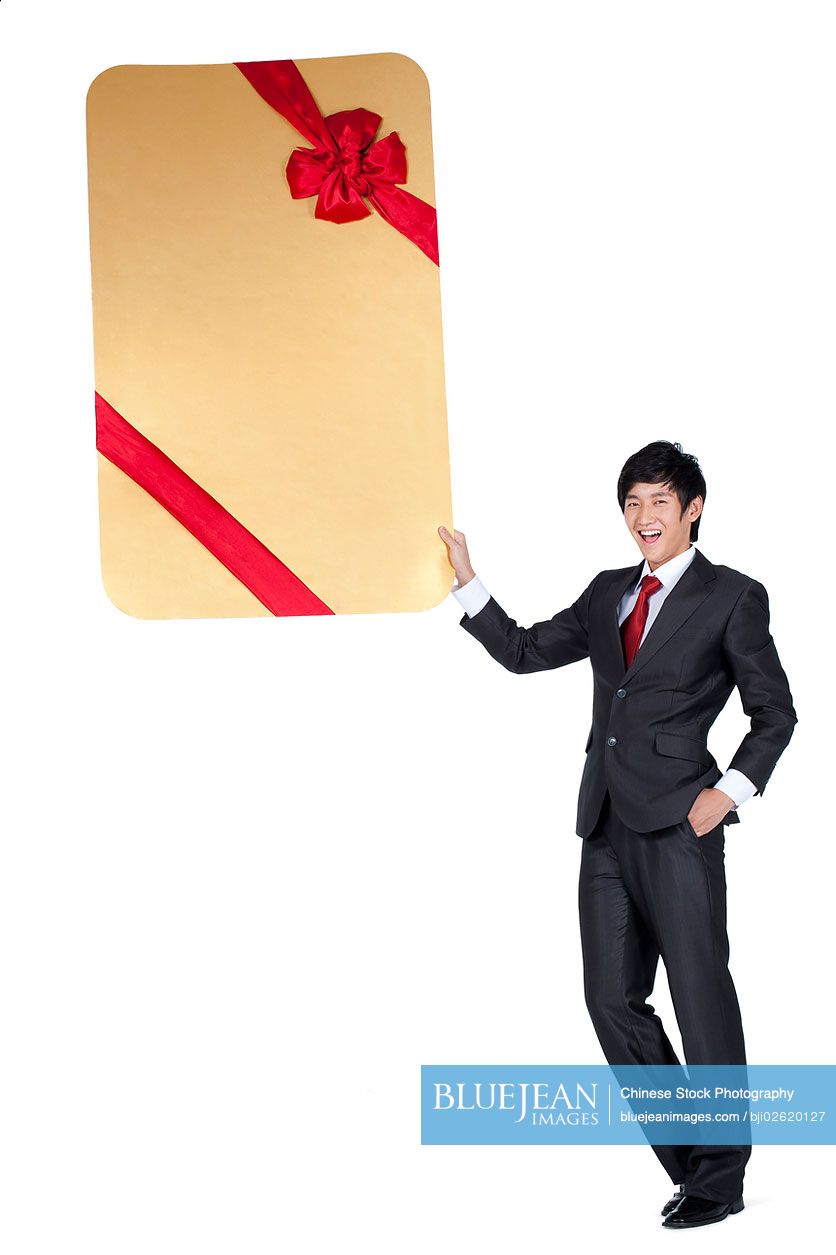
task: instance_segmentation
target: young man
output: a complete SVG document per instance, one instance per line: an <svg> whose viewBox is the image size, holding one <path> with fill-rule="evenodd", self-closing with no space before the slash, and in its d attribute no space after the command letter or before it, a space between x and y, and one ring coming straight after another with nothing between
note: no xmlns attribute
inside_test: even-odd
<svg viewBox="0 0 836 1255"><path fill-rule="evenodd" d="M657 440L627 459L617 483L618 504L643 557L639 566L600 572L570 607L529 628L519 627L480 583L471 566L464 534L439 527L459 584L452 590L466 612L459 623L501 664L517 674L554 668L589 657L594 677L593 711L578 805L577 832L582 839L579 903L586 1003L609 1064L676 1065L679 1060L648 1000L662 954L687 1064L745 1064L745 1046L737 997L728 966L724 861L724 824L738 822L737 807L764 788L797 723L790 690L770 633L767 590L750 576L710 562L695 546L707 488L697 460L675 444ZM716 1222L743 1208L742 1185L751 1146L653 1146L678 1190L663 1209L665 1228L684 1228ZM707 747L708 732L736 685L751 727L723 773Z"/></svg>

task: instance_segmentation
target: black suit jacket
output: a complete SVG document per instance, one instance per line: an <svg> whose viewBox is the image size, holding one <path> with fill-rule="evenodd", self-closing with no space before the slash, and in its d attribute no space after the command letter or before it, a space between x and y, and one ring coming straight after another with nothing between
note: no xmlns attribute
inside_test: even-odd
<svg viewBox="0 0 836 1255"><path fill-rule="evenodd" d="M556 668L589 656L594 678L593 711L578 805L577 834L584 838L592 833L607 789L619 818L634 831L647 832L683 821L700 791L717 783L722 773L707 746L708 732L736 685L751 726L728 766L744 772L761 794L797 723L789 686L769 629L767 590L753 578L725 566L714 566L698 549L691 563L664 601L630 667L626 668L617 618L621 597L639 578L643 565L599 573L572 606L529 628L518 627L493 597L473 618L464 615L459 624L508 670L521 674ZM723 822L738 822L734 809Z"/></svg>

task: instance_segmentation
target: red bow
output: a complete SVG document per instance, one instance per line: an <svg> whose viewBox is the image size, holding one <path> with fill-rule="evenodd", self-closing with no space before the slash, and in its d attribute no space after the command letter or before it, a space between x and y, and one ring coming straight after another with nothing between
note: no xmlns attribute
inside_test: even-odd
<svg viewBox="0 0 836 1255"><path fill-rule="evenodd" d="M418 246L438 265L436 210L396 185L407 181L406 149L395 131L373 143L382 116L362 108L341 111L323 117L294 61L234 63L263 98L315 146L294 149L286 165L286 175L293 199L317 196L315 218L340 223L356 221L371 215L364 199L388 222Z"/></svg>

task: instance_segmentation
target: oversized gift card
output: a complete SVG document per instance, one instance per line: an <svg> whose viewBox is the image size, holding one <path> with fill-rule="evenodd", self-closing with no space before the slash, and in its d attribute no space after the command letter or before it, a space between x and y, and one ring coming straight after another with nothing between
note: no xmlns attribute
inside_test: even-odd
<svg viewBox="0 0 836 1255"><path fill-rule="evenodd" d="M129 615L148 619L419 611L440 603L454 580L437 527L452 522L429 93L423 70L405 55L376 54L335 58L175 66L121 65L101 72L87 93L88 157L102 574L110 600Z"/></svg>

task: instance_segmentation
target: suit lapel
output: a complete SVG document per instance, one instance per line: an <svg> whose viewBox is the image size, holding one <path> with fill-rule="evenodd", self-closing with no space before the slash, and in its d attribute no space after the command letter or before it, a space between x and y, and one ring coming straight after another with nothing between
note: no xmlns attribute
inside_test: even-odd
<svg viewBox="0 0 836 1255"><path fill-rule="evenodd" d="M632 665L624 672L622 683L632 678L638 670L649 662L685 622L712 591L712 582L717 578L713 566L697 549L695 555L688 568L665 599L637 653ZM623 649L619 632L616 626L622 669L624 665Z"/></svg>

